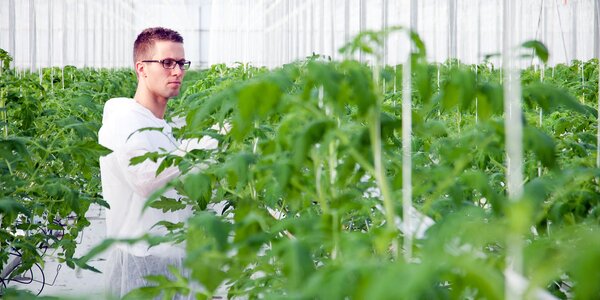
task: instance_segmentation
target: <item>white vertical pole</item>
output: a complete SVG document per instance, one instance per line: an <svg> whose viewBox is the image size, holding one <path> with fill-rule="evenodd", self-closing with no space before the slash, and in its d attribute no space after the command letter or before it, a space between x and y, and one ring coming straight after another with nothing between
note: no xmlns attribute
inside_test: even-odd
<svg viewBox="0 0 600 300"><path fill-rule="evenodd" d="M344 44L349 42L350 38L350 0L345 0L344 13Z"/></svg>
<svg viewBox="0 0 600 300"><path fill-rule="evenodd" d="M64 89L64 67L66 63L67 59L67 40L68 36L67 31L67 5L66 1L68 0L63 0L62 3L62 24L62 37L63 41L62 46L62 51L61 66L60 64L61 70L61 79L62 89Z"/></svg>
<svg viewBox="0 0 600 300"><path fill-rule="evenodd" d="M73 29L72 27L73 35L73 47L74 51L73 58L73 65L77 66L78 67L80 66L79 61L79 50L80 46L79 39L79 31L80 33L79 26L80 18L74 17L76 16L80 16L80 11L81 3L80 1L76 1L74 6L75 12L73 19Z"/></svg>
<svg viewBox="0 0 600 300"><path fill-rule="evenodd" d="M541 68L540 66L540 82L543 83L544 81L545 69L546 65L545 64L542 64ZM543 111L541 107L539 109L539 127L541 128L543 124ZM538 163L538 177L541 177L542 173L542 168L541 163Z"/></svg>
<svg viewBox="0 0 600 300"><path fill-rule="evenodd" d="M336 59L335 38L336 34L335 33L335 15L336 13L335 0L331 0L329 1L330 5L330 26L331 30L330 41L330 51L332 60Z"/></svg>
<svg viewBox="0 0 600 300"><path fill-rule="evenodd" d="M63 4L61 10L62 8L62 49L61 66L64 70L64 67L67 62L68 55L67 54L68 45L67 42L68 36L67 31L67 27L68 23L67 20L68 16L67 9L67 0L63 0L62 3Z"/></svg>
<svg viewBox="0 0 600 300"><path fill-rule="evenodd" d="M554 2L560 29L562 43L563 45L564 54L565 58L565 64L568 64L569 62L568 54L566 46L566 44L564 36L564 30L562 24L562 20L557 0L554 1Z"/></svg>
<svg viewBox="0 0 600 300"><path fill-rule="evenodd" d="M594 2L594 40L593 38L594 44L594 57L596 58L600 58L600 1L596 0Z"/></svg>
<svg viewBox="0 0 600 300"><path fill-rule="evenodd" d="M404 251L404 257L407 262L411 261L412 257L412 231L410 220L410 211L412 207L412 171L411 148L411 141L412 113L411 108L412 104L411 93L411 52L410 50L403 68L402 77L403 84L402 103L402 184L403 185L402 194L404 241L403 245Z"/></svg>
<svg viewBox="0 0 600 300"><path fill-rule="evenodd" d="M571 18L572 22L572 31L571 29L572 35L572 59L577 59L577 30L577 23L578 19L577 15L578 3L577 1L573 1L569 3L572 7L572 14Z"/></svg>
<svg viewBox="0 0 600 300"><path fill-rule="evenodd" d="M294 44L294 58L300 58L304 56L305 36L305 21L306 5L302 6L297 2L293 0L294 6L295 15L294 17L295 21Z"/></svg>
<svg viewBox="0 0 600 300"><path fill-rule="evenodd" d="M437 22L432 22L433 32L433 44L432 42L433 47L432 56L433 56L433 60L437 62L438 60L437 50L438 46L438 27L436 23ZM434 4L433 7L434 13L433 11L433 16L434 20L438 20L438 5ZM438 69L439 71L439 66Z"/></svg>
<svg viewBox="0 0 600 300"><path fill-rule="evenodd" d="M110 1L110 9L108 13L109 15L107 18L110 24L110 49L108 50L110 55L109 60L109 66L113 69L116 65L117 50L116 45L116 23L117 21L115 17L116 15L116 4L114 0Z"/></svg>
<svg viewBox="0 0 600 300"><path fill-rule="evenodd" d="M477 0L477 51L476 64L479 64L481 57L481 0Z"/></svg>
<svg viewBox="0 0 600 300"><path fill-rule="evenodd" d="M124 24L122 17L122 3L115 1L113 11L114 11L112 23L113 23L114 48L115 53L113 59L113 68L117 68L121 65L121 61L123 53L121 49L121 44L123 41L123 30L119 30Z"/></svg>
<svg viewBox="0 0 600 300"><path fill-rule="evenodd" d="M504 78L505 82L504 86L505 100L505 112L509 122L506 122L506 134L513 136L509 140L507 137L507 151L509 156L508 179L508 184L509 196L514 200L518 199L522 193L522 118L520 95L521 97L520 78L519 72L516 66L516 59L514 48L516 44L513 33L514 29L514 16L511 12L515 6L513 5L515 0L509 0L504 10L504 35L503 64L505 71Z"/></svg>
<svg viewBox="0 0 600 300"><path fill-rule="evenodd" d="M9 38L9 44L8 51L13 58L13 63L12 61L13 66L16 66L17 59L15 34L16 30L15 11L15 1L13 0L9 0L9 26L8 30Z"/></svg>
<svg viewBox="0 0 600 300"><path fill-rule="evenodd" d="M275 67L281 66L285 63L287 50L285 41L287 40L287 36L285 32L286 27L285 20L285 14L286 10L285 5L286 2L279 2L278 9L277 8L278 14L276 19L277 25L278 38L279 50L279 56L278 54L279 59Z"/></svg>
<svg viewBox="0 0 600 300"><path fill-rule="evenodd" d="M599 75L597 85L598 83L598 91L597 95L598 103L598 115L597 126L598 130L597 135L597 153L596 164L597 168L600 168L600 77ZM600 64L599 62L598 68L600 71Z"/></svg>
<svg viewBox="0 0 600 300"><path fill-rule="evenodd" d="M309 54L311 54L316 51L315 50L315 36L314 23L315 7L314 2L315 1L311 0L310 7L310 36L309 34L310 39L310 43Z"/></svg>
<svg viewBox="0 0 600 300"><path fill-rule="evenodd" d="M456 0L449 0L448 16L448 20L449 24L447 30L449 31L448 36L448 58L456 58L456 37L457 31L456 33L457 28L456 23Z"/></svg>
<svg viewBox="0 0 600 300"><path fill-rule="evenodd" d="M411 0L410 7L410 29L414 31L418 31L418 1L416 0Z"/></svg>
<svg viewBox="0 0 600 300"><path fill-rule="evenodd" d="M388 0L383 0L381 12L382 14L382 20L381 27L382 30L387 28L388 26L388 15L389 5ZM388 35L384 36L383 46L382 57L382 67L385 67L388 63ZM385 91L385 81L383 81L384 93Z"/></svg>
<svg viewBox="0 0 600 300"><path fill-rule="evenodd" d="M412 137L412 113L411 64L412 53L414 49L413 45L411 40L410 45L405 64L403 66L402 79L403 83L402 104L402 184L402 195L404 240L403 247L405 251L403 256L408 263L412 258L413 236L413 229L410 222L411 218L410 214L412 207L412 155L411 151ZM417 19L416 9L417 1L411 0L410 29L416 31Z"/></svg>
<svg viewBox="0 0 600 300"><path fill-rule="evenodd" d="M476 10L477 12L477 48L475 62L475 74L476 82L478 82L478 64L480 63L481 51L481 0L476 0L477 6ZM475 99L475 122L477 125L478 121L478 96L476 96Z"/></svg>
<svg viewBox="0 0 600 300"><path fill-rule="evenodd" d="M89 42L89 34L90 36L89 28L88 7L88 1L90 0L83 0L83 33L83 43L82 47L83 55L83 67L87 67L89 63L88 60L89 54L88 56L89 46L88 48Z"/></svg>
<svg viewBox="0 0 600 300"><path fill-rule="evenodd" d="M295 32L294 24L295 14L294 16L295 11L293 1L287 1L286 7L287 7L286 11L287 17L286 16L287 28L287 47L286 51L288 52L288 57L287 62L295 61L296 57L294 53L294 44L295 36L294 38Z"/></svg>
<svg viewBox="0 0 600 300"><path fill-rule="evenodd" d="M285 36L286 40L285 47L286 55L286 59L284 63L288 63L292 61L294 59L292 55L292 49L293 51L292 42L292 17L291 13L292 11L291 6L291 2L292 1L288 0L285 3L285 14L284 18L285 18L286 29Z"/></svg>
<svg viewBox="0 0 600 300"><path fill-rule="evenodd" d="M48 33L47 37L48 41L47 45L48 47L48 59L47 66L50 67L53 65L52 56L53 58L53 41L54 37L53 18L53 1L49 1L47 2L48 8L48 20L47 27Z"/></svg>
<svg viewBox="0 0 600 300"><path fill-rule="evenodd" d="M131 33L130 37L134 40L137 34L136 29L136 22L137 20L135 12L136 11L135 7L135 3L134 0L130 0L130 8L131 8L130 12L131 12L130 16L131 26L130 31L131 29ZM125 50L126 48L130 54L129 56L128 54L128 63L125 65L133 66L133 62L132 61L133 57L131 50L133 45L133 41L132 40L131 44L125 46ZM209 60L209 58L207 55L207 60ZM214 3L213 6L214 8Z"/></svg>
<svg viewBox="0 0 600 300"><path fill-rule="evenodd" d="M273 65L273 60L275 59L276 49L269 46L275 42L274 31L271 26L273 17L272 17L274 13L273 10L267 10L268 5L263 1L263 19L264 23L263 30L266 37L263 44L264 61L265 61L267 66L270 67Z"/></svg>
<svg viewBox="0 0 600 300"><path fill-rule="evenodd" d="M53 15L54 17L53 1L48 1L49 10L48 11L48 46L49 50L48 59L48 64L47 66L52 69L50 71L50 85L52 90L55 87L53 86L54 80L54 71L53 67L54 63L53 60L54 48L53 50L54 44L54 28Z"/></svg>
<svg viewBox="0 0 600 300"><path fill-rule="evenodd" d="M103 13L100 19L100 28L97 29L100 33L100 59L101 57L100 63L100 67L105 69L106 65L109 46L108 43L108 39L106 34L106 30L103 30L107 28L108 28L107 13Z"/></svg>
<svg viewBox="0 0 600 300"><path fill-rule="evenodd" d="M358 0L360 1L359 12L359 22L360 32L362 32L366 30L366 11L367 7L366 4L366 0ZM365 56L362 50L360 52L360 62L364 63L365 59Z"/></svg>
<svg viewBox="0 0 600 300"><path fill-rule="evenodd" d="M504 86L504 93L505 97L504 101L507 161L507 184L509 201L516 202L520 200L523 192L523 144L522 146L523 135L521 103L521 91L519 70L516 67L517 63L516 59L515 50L517 43L515 39L516 32L515 19L517 0L506 0L503 12L504 27L503 42L504 45L503 50ZM517 288L509 278L509 274L522 274L522 249L521 240L518 233L510 232L507 243L507 260L505 274L505 298L510 300L523 298L522 291Z"/></svg>
<svg viewBox="0 0 600 300"><path fill-rule="evenodd" d="M242 60L245 64L249 62L249 58L248 53L249 44L250 38L249 40L250 30L250 14L251 8L249 0L246 0L244 4L244 10L246 13L244 21L245 25L244 24L245 30L244 37L244 41L242 49L243 53L242 54Z"/></svg>
<svg viewBox="0 0 600 300"><path fill-rule="evenodd" d="M29 62L30 72L32 73L36 71L36 31L37 33L36 23L35 4L34 0L29 0Z"/></svg>
<svg viewBox="0 0 600 300"><path fill-rule="evenodd" d="M92 54L91 61L90 65L93 67L98 67L98 58L97 54L98 50L96 46L97 42L96 39L97 39L96 35L98 26L98 19L97 14L93 13L91 15L92 23L91 21L91 26L92 26L90 34L92 43L91 44L91 52ZM88 0L91 1L96 1L94 0Z"/></svg>
<svg viewBox="0 0 600 300"><path fill-rule="evenodd" d="M596 58L599 58L600 52L598 49L600 48L600 45L597 44L600 42L600 39L598 39L598 31L600 31L600 1L596 0L595 3L595 19L596 23L595 26L595 39L596 43L595 48ZM597 95L598 105L598 115L597 126L598 130L597 135L597 151L596 164L597 168L600 168L600 73L598 77L598 91ZM597 67L600 72L600 60Z"/></svg>
<svg viewBox="0 0 600 300"><path fill-rule="evenodd" d="M326 51L325 50L325 15L324 13L325 5L323 0L319 2L319 28L319 54L324 55L325 55Z"/></svg>

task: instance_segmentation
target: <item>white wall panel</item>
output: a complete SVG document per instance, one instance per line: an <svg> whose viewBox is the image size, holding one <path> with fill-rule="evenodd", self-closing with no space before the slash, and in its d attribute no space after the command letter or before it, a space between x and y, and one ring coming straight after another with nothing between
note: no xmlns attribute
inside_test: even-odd
<svg viewBox="0 0 600 300"><path fill-rule="evenodd" d="M361 30L380 30L383 24L409 26L411 10L416 14L415 27L427 46L428 58L432 61L443 62L450 58L456 58L466 63L481 62L487 54L500 53L502 48L502 0L223 0L0 0L0 48L10 51L15 60L13 65L25 69L66 65L102 67L130 67L133 39L145 27L162 26L172 28L180 32L185 40L187 58L192 61L192 66L206 68L211 64L245 62L273 67L315 54L341 59L338 49ZM542 40L550 50L550 64L569 62L574 59L587 60L598 55L598 32L596 0L532 0L520 1L516 10L517 40L521 42L532 39ZM388 64L395 64L404 60L408 51L408 40L401 34L392 34L386 42L384 57ZM11 3L14 3L14 25L10 21ZM490 59L493 64L501 64L500 56ZM530 65L532 61L523 60L520 66ZM457 8L453 14L449 10L453 5ZM416 11L411 7L411 3L417 3ZM354 58L361 59L361 54L357 53ZM364 61L373 59L363 55Z"/></svg>

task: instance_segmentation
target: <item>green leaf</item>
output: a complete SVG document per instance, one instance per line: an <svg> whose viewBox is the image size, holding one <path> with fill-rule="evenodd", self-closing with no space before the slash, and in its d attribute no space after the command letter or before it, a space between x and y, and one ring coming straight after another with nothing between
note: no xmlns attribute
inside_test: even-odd
<svg viewBox="0 0 600 300"><path fill-rule="evenodd" d="M502 114L503 110L503 92L502 87L498 84L486 82L478 86L477 95L477 110L479 118L484 121L489 120L491 116L496 115Z"/></svg>
<svg viewBox="0 0 600 300"><path fill-rule="evenodd" d="M184 228L184 222L174 223L166 221L161 221L159 222L158 222L152 227L161 226L165 227L168 231L172 231Z"/></svg>
<svg viewBox="0 0 600 300"><path fill-rule="evenodd" d="M232 187L241 188L245 186L250 178L249 179L250 174L249 170L250 166L255 163L256 159L255 155L245 152L241 152L239 153L233 153L225 163L218 169L218 174L227 178L228 185Z"/></svg>
<svg viewBox="0 0 600 300"><path fill-rule="evenodd" d="M234 119L234 125L232 129L232 133L236 139L241 140L254 126L253 121L261 119L272 113L277 104L280 100L282 92L279 86L275 83L264 80L249 83L238 92L238 111L237 118Z"/></svg>
<svg viewBox="0 0 600 300"><path fill-rule="evenodd" d="M533 49L535 54L543 63L547 63L549 56L549 52L547 48L542 42L535 40L525 41L521 46L524 48L529 49Z"/></svg>
<svg viewBox="0 0 600 300"><path fill-rule="evenodd" d="M7 287L5 290L3 286L1 297L2 295L2 299L11 300L58 300L63 297L47 296L39 296L29 291L21 289L18 289L12 286Z"/></svg>
<svg viewBox="0 0 600 300"><path fill-rule="evenodd" d="M19 137L11 137L5 138L0 139L0 157L7 159L14 159L17 157L31 163L31 155L28 150L26 144L28 140L27 138Z"/></svg>
<svg viewBox="0 0 600 300"><path fill-rule="evenodd" d="M334 127L335 123L330 120L322 119L313 121L306 126L305 130L302 131L300 135L296 140L294 150L294 157L293 162L296 167L301 166L303 161L307 157L312 146L320 141L329 129Z"/></svg>
<svg viewBox="0 0 600 300"><path fill-rule="evenodd" d="M175 211L183 209L187 206L186 205L175 199L168 198L163 196L161 196L159 200L153 201L148 205L153 208L160 209L164 212Z"/></svg>
<svg viewBox="0 0 600 300"><path fill-rule="evenodd" d="M127 141L130 137L139 132L150 131L155 131L162 132L164 128L162 127L144 127L146 128L142 128L135 131L128 136L127 139Z"/></svg>
<svg viewBox="0 0 600 300"><path fill-rule="evenodd" d="M231 225L212 213L206 212L201 212L187 221L191 229L187 232L189 236L196 234L195 231L202 231L206 236L211 238L215 243L215 249L224 253L228 248L228 241L229 233L231 229Z"/></svg>
<svg viewBox="0 0 600 300"><path fill-rule="evenodd" d="M314 264L311 258L308 248L302 243L296 240L290 240L285 243L285 247L281 249L283 253L284 264L283 269L284 274L288 277L290 288L295 289L300 289L315 270Z"/></svg>
<svg viewBox="0 0 600 300"><path fill-rule="evenodd" d="M3 223L7 223L10 224L14 222L19 214L23 214L31 218L32 214L30 210L13 198L5 197L0 198L0 213L6 220L0 219Z"/></svg>
<svg viewBox="0 0 600 300"><path fill-rule="evenodd" d="M223 270L227 259L228 244L227 240L230 234L231 224L225 222L213 214L206 212L201 212L188 220L189 229L188 230L186 247L188 254L185 261L186 267L190 268L192 277L203 285L207 289L211 292L215 291L227 277L227 273ZM238 252L237 257L243 257Z"/></svg>
<svg viewBox="0 0 600 300"><path fill-rule="evenodd" d="M143 155L131 158L130 163L131 166L137 165L142 163L146 160L149 160L153 162L157 162L161 155L159 153L155 152L150 152L143 154Z"/></svg>
<svg viewBox="0 0 600 300"><path fill-rule="evenodd" d="M110 247L119 240L109 238L104 240L99 244L95 246L90 250L83 256L79 258L73 259L72 262L80 268L92 271L97 273L101 273L99 270L87 264L89 261L110 248Z"/></svg>
<svg viewBox="0 0 600 300"><path fill-rule="evenodd" d="M525 139L527 148L529 148L533 151L544 167L552 169L556 166L557 153L556 152L556 145L554 141L550 136L538 129L534 127L530 126L525 126L524 131Z"/></svg>
<svg viewBox="0 0 600 300"><path fill-rule="evenodd" d="M210 177L202 173L196 173L192 174L186 175L183 181L183 189L186 195L191 199L197 202L199 206L202 210L206 209L206 205L210 202L212 194L212 190L211 181Z"/></svg>
<svg viewBox="0 0 600 300"><path fill-rule="evenodd" d="M542 108L545 113L561 110L559 109L564 108L580 113L597 117L597 111L594 109L586 105L581 103L571 94L564 89L547 83L533 83L523 88L523 95L525 102L531 106L535 104Z"/></svg>
<svg viewBox="0 0 600 300"><path fill-rule="evenodd" d="M451 70L446 81L442 89L442 105L447 110L457 107L462 111L464 111L470 107L474 101L476 90L475 91L476 83L474 73L469 70L456 68Z"/></svg>
<svg viewBox="0 0 600 300"><path fill-rule="evenodd" d="M159 296L161 292L161 288L154 286L144 286L146 287L142 287L135 289L132 290L128 293L121 299L126 300L135 300L140 299L138 300L152 299Z"/></svg>

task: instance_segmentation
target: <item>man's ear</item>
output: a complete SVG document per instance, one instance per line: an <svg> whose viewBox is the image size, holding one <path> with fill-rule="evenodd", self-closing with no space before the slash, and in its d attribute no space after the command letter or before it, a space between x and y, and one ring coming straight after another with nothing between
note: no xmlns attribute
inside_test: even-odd
<svg viewBox="0 0 600 300"><path fill-rule="evenodd" d="M147 77L145 70L145 65L143 62L137 61L135 65L135 70L138 77L139 78L143 77Z"/></svg>

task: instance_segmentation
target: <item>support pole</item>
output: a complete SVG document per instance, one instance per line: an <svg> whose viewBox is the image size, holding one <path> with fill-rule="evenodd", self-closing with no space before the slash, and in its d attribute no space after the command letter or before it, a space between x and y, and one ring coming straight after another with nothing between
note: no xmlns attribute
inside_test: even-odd
<svg viewBox="0 0 600 300"><path fill-rule="evenodd" d="M366 11L367 9L366 0L358 0L360 1L359 14L359 32L364 32L366 29ZM360 52L360 62L365 62L365 55L361 49Z"/></svg>
<svg viewBox="0 0 600 300"><path fill-rule="evenodd" d="M600 0L595 0L594 3L594 53L594 57L596 58L600 58Z"/></svg>
<svg viewBox="0 0 600 300"><path fill-rule="evenodd" d="M517 0L507 0L504 5L503 14L503 58L504 80L504 102L507 162L507 177L508 197L510 202L515 203L521 200L523 192L523 132L521 102L521 90L520 75L517 66L516 53L515 49L517 45L515 19ZM523 258L522 253L522 241L519 230L509 226L511 230L508 235L505 277L505 300L518 300L523 298L523 290L514 285L514 281L508 279L513 274L522 275Z"/></svg>
<svg viewBox="0 0 600 300"><path fill-rule="evenodd" d="M36 55L36 31L37 33L36 27L35 0L29 0L29 62L30 72L32 73L36 71L37 58Z"/></svg>
<svg viewBox="0 0 600 300"><path fill-rule="evenodd" d="M456 39L457 31L456 8L456 0L449 0L448 15L448 54L448 59L452 58L456 58L457 52L457 48Z"/></svg>
<svg viewBox="0 0 600 300"><path fill-rule="evenodd" d="M9 25L8 29L9 39L9 44L8 51L13 58L13 63L12 61L13 66L16 66L16 59L17 61L16 52L16 44L15 39L16 33L15 35L16 30L15 11L15 0L9 0Z"/></svg>

